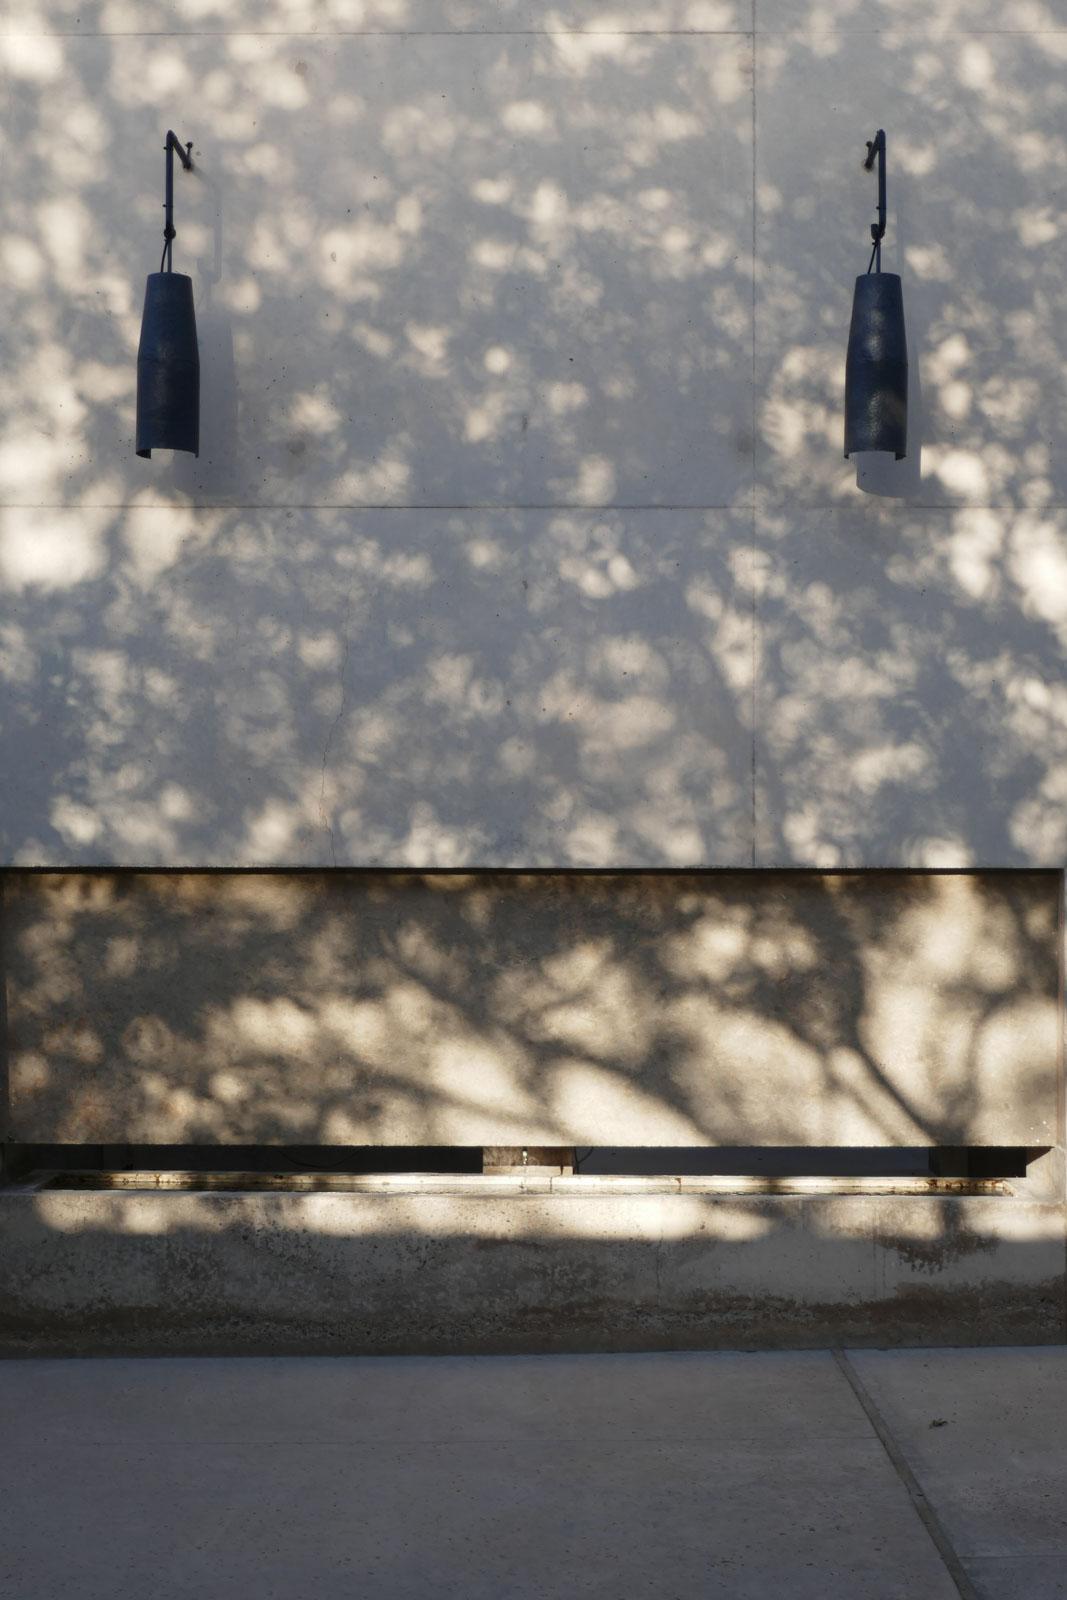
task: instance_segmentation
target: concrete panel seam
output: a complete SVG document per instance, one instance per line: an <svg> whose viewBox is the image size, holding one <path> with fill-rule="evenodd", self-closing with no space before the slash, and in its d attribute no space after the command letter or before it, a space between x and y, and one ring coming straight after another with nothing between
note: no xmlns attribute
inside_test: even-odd
<svg viewBox="0 0 1067 1600"><path fill-rule="evenodd" d="M1067 1152L1067 873L1061 874L1057 916L1058 996L1058 1041L1057 1135L1061 1150ZM1067 1196L1060 1192L1063 1200L1064 1249L1063 1302L1063 1339L1067 1345Z"/></svg>
<svg viewBox="0 0 1067 1600"><path fill-rule="evenodd" d="M236 29L170 30L109 30L105 32L78 30L48 30L48 38L79 40L163 38L186 40L225 38L309 39L319 42L341 39L381 38L402 40L412 38L470 38L476 40L506 38L632 37L645 38L733 38L752 39L754 29L664 28L635 28L613 27L608 29L584 28L502 29L360 29L317 31L286 28L261 30ZM9 39L40 39L41 31L11 31L2 36ZM971 37L970 32L959 37Z"/></svg>
<svg viewBox="0 0 1067 1600"><path fill-rule="evenodd" d="M751 231L752 254L751 315L752 371L751 406L752 517L751 532L751 607L750 718L751 865L754 870L758 864L757 767L757 721L759 656L758 651L758 606L757 587L759 514L757 487L757 431L759 419L757 349L758 177L757 144L758 130L756 29L758 0L752 0L751 72L752 76L751 99L752 118L751 127L752 194Z"/></svg>
<svg viewBox="0 0 1067 1600"><path fill-rule="evenodd" d="M508 502L487 500L482 502L316 501L300 503L286 500L251 502L228 500L193 500L185 501L134 499L118 502L89 501L83 507L66 502L0 500L0 508L12 511L63 511L76 516L86 511L132 511L156 513L226 511L322 512L326 511L407 513L420 512L572 512L593 516L604 513L668 514L686 511L762 514L777 507L739 497L730 501L706 502L687 501L669 502L582 501ZM1006 501L983 502L967 500L928 502L909 499L900 502L906 511L949 516L986 512L1025 517L1036 510ZM856 501L804 502L804 514L841 513L878 518L878 511ZM1067 502L1051 501L1038 508L1042 515L1067 512Z"/></svg>
<svg viewBox="0 0 1067 1600"><path fill-rule="evenodd" d="M941 1521L902 1452L877 1404L843 1349L833 1349L831 1353L836 1364L851 1388L909 1496L916 1513L922 1522L962 1600L980 1600Z"/></svg>
<svg viewBox="0 0 1067 1600"><path fill-rule="evenodd" d="M304 503L281 501L250 502L197 500L179 504L172 501L136 499L115 503L94 502L90 509L104 511L139 511L172 512L176 509L197 511L279 511L288 513L300 511L413 512L569 512L593 515L604 512L669 513L684 511L754 512L761 508L744 499L726 502L646 502L592 501L572 502L556 501L507 503L499 501L469 502L349 502L315 501ZM67 503L0 501L2 509L30 511L60 510L75 514L85 509ZM965 506L954 505L913 508L950 511L967 510L1007 510L1011 507L975 507L969 503ZM1047 511L1067 510L1067 506L1048 506ZM839 505L806 509L841 510Z"/></svg>

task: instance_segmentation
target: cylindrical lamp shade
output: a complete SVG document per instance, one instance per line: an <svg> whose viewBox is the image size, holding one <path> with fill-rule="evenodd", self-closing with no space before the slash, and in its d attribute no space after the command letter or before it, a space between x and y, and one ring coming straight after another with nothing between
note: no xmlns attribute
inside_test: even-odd
<svg viewBox="0 0 1067 1600"><path fill-rule="evenodd" d="M875 272L857 277L847 351L845 399L845 458L854 452L871 451L892 452L898 461L906 455L907 422L908 363L901 280L897 274Z"/></svg>
<svg viewBox="0 0 1067 1600"><path fill-rule="evenodd" d="M199 363L192 281L187 275L169 272L148 275L137 364L136 455L150 458L153 447L185 451L199 456Z"/></svg>

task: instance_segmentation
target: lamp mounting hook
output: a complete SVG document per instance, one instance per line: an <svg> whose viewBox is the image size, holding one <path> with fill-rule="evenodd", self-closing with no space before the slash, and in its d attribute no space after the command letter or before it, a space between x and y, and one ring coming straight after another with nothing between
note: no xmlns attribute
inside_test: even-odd
<svg viewBox="0 0 1067 1600"><path fill-rule="evenodd" d="M192 140L183 146L173 131L168 129L165 146L165 193L164 208L165 212L164 245L160 268L161 272L172 270L172 242L176 235L173 219L173 156L176 151L185 171L192 170L193 162L191 154Z"/></svg>
<svg viewBox="0 0 1067 1600"><path fill-rule="evenodd" d="M878 222L870 224L873 247L868 272L881 270L881 242L886 232L887 220L886 179L886 137L884 129L879 129L873 140L866 141L867 154L864 163L865 170L871 171L876 157L878 161Z"/></svg>

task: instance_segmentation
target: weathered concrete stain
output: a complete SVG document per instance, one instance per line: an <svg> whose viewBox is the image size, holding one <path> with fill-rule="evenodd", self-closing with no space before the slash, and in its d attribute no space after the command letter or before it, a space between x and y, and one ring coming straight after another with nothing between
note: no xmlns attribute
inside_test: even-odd
<svg viewBox="0 0 1067 1600"><path fill-rule="evenodd" d="M916 1344L1053 1343L1064 1340L1064 1207L1005 1199L769 1198L692 1205L684 1196L529 1199L242 1194L102 1194L6 1195L0 1201L0 1352L49 1354L534 1352ZM968 1242L937 1257L935 1235ZM909 1259L916 1234L928 1242Z"/></svg>

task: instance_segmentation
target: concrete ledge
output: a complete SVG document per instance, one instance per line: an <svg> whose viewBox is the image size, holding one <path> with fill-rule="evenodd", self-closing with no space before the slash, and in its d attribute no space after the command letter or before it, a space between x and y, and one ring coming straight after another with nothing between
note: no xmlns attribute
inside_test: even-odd
<svg viewBox="0 0 1067 1600"><path fill-rule="evenodd" d="M925 1344L1059 1343L1065 1339L1065 1207L1000 1196L777 1195L505 1193L487 1189L478 1194L43 1191L0 1195L0 1354L484 1353Z"/></svg>
<svg viewBox="0 0 1067 1600"><path fill-rule="evenodd" d="M814 1195L1013 1195L1028 1180L922 1176L852 1177L814 1176L769 1177L729 1175L588 1175L553 1177L535 1171L481 1174L386 1173L378 1174L152 1170L39 1172L13 1187L26 1194L43 1190L93 1192L186 1192L209 1191L288 1193L317 1192L374 1194L461 1195L475 1198L492 1196L548 1194L601 1198L610 1195L705 1194L722 1196L799 1194Z"/></svg>

